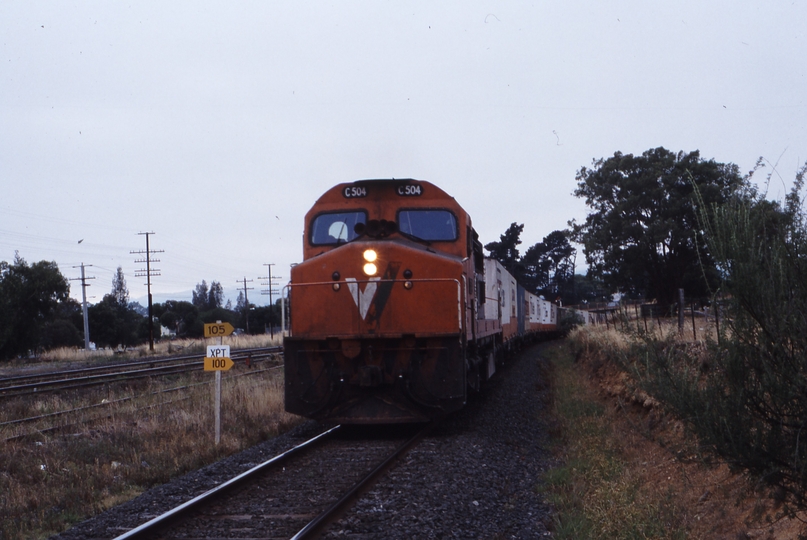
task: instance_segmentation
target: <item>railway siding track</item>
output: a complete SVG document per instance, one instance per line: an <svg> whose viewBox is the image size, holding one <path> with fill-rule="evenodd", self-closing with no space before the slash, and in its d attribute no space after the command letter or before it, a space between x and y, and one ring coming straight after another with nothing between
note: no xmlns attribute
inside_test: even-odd
<svg viewBox="0 0 807 540"><path fill-rule="evenodd" d="M33 375L0 378L0 399L67 390L78 389L145 378L171 375L186 372L191 369L199 369L203 364L204 353L132 362L127 362L77 369L63 370ZM270 347L272 348L253 349L233 351L232 357L234 361L260 361L282 353L282 347Z"/></svg>
<svg viewBox="0 0 807 540"><path fill-rule="evenodd" d="M128 410L153 408L187 400L191 393L201 391L212 384L212 378L202 376L203 355L197 354L112 364L0 379L0 402L5 403L7 413L0 418L0 443L55 433L107 419L123 406ZM282 351L282 347L237 350L232 356L236 363L250 365L251 369L240 369L228 375L228 379L255 376L282 367L278 362L272 362ZM37 404L63 392L71 392L63 405L53 408L49 405L40 408ZM145 392L132 390L129 385L144 380L161 381L165 381ZM177 386L167 376L189 374L196 375L189 379L182 379ZM98 387L103 389L101 397L96 394Z"/></svg>

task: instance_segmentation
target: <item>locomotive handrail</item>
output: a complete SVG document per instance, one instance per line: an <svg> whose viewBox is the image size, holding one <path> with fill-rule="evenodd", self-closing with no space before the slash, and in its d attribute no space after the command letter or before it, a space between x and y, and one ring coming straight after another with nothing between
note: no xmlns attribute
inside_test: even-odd
<svg viewBox="0 0 807 540"><path fill-rule="evenodd" d="M463 287L459 280L455 278L433 278L399 279L371 279L357 279L351 283L399 283L410 282L414 283L433 282L454 282L457 287L457 305L458 331L463 332L463 320L462 297ZM294 283L290 282L281 290L281 333L286 336L285 299L287 295L282 292L293 287L322 286L332 286L336 283L341 285L350 283L345 280L338 281L328 281L301 283ZM287 335L291 335L291 329Z"/></svg>
<svg viewBox="0 0 807 540"><path fill-rule="evenodd" d="M291 283L292 282L288 282L281 290L281 333L285 338L286 332L285 324L286 320L285 300L288 295L287 289L290 289ZM285 290L287 294L283 294Z"/></svg>

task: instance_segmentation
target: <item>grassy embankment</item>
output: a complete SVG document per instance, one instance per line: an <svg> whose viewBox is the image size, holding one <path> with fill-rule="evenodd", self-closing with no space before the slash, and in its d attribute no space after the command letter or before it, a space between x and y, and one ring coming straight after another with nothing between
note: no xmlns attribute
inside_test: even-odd
<svg viewBox="0 0 807 540"><path fill-rule="evenodd" d="M678 525L677 515L681 512L672 494L646 486L644 479L634 471L625 451L623 435L614 428L612 414L588 379L586 371L575 359L572 345L578 337L578 332L567 342L554 344L548 351L552 367L553 409L557 423L554 430L556 450L563 464L546 472L544 489L547 497L557 508L554 535L560 539L593 539L648 538L671 539L686 538L686 534ZM612 341L611 345L617 344L623 337L612 330L600 333L600 339Z"/></svg>
<svg viewBox="0 0 807 540"><path fill-rule="evenodd" d="M766 490L747 476L730 470L728 466L703 453L696 439L687 433L679 419L664 410L661 404L641 390L635 380L613 359L631 349L633 337L610 326L575 330L567 341L554 344L548 351L551 368L554 419L553 440L561 465L546 472L543 490L557 510L554 535L558 539L709 538L796 538L800 529L799 522L784 515ZM695 355L704 353L706 347L692 342L686 334L678 339L679 347L688 347ZM675 327L673 323L658 332L668 335Z"/></svg>
<svg viewBox="0 0 807 540"><path fill-rule="evenodd" d="M239 364L223 375L222 404L222 441L217 447L214 442L212 373L202 372L77 392L68 392L4 404L0 414L0 422L112 402L108 407L93 408L61 416L44 418L34 426L0 426L0 517L0 537L4 540L44 538L90 516L134 497L149 488L274 436L300 420L283 411L282 369L269 369L269 361L248 367ZM64 351L45 358L48 363L85 363L83 355ZM272 344L240 337L227 339L234 348L265 346ZM202 350L203 341L170 344L175 352L179 347L183 353ZM44 435L36 431L54 425L67 426L54 434ZM100 352L94 354L93 362L101 362L113 359ZM168 354L168 344L163 344L155 354ZM141 351L133 351L135 357L148 356ZM7 440L25 434L23 438Z"/></svg>

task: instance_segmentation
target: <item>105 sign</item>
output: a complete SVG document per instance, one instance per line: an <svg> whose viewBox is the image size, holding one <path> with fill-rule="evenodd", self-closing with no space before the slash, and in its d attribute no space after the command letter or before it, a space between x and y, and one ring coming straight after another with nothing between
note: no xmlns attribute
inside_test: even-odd
<svg viewBox="0 0 807 540"><path fill-rule="evenodd" d="M219 323L208 323L204 324L204 338L213 337L222 337L231 335L234 331L234 328L229 322Z"/></svg>

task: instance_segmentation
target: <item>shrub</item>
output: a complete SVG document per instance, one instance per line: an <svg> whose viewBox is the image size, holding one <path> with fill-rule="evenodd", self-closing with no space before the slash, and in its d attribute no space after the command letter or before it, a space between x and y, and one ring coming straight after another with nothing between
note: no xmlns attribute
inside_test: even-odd
<svg viewBox="0 0 807 540"><path fill-rule="evenodd" d="M701 214L708 245L722 276L721 292L724 299L718 343L710 342L708 354L699 354L670 340L647 339L633 353L639 356L632 363L646 389L669 406L684 420L707 448L733 466L752 472L801 509L807 507L807 335L807 230L800 196L806 167L800 170L784 205L758 198L743 202L737 201Z"/></svg>

